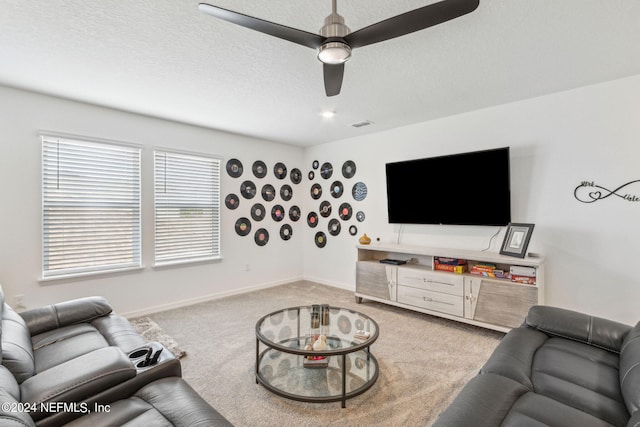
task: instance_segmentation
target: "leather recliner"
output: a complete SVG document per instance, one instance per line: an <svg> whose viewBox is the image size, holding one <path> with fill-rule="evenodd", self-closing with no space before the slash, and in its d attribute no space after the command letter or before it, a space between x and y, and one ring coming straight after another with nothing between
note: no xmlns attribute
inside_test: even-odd
<svg viewBox="0 0 640 427"><path fill-rule="evenodd" d="M164 348L162 356L154 366L140 368L130 356L136 350L150 345L131 325L125 318L114 313L107 301L100 297L87 297L17 313L4 300L4 295L0 286L0 346L1 350L0 381L0 425L59 426L71 421L75 425L116 425L126 422L143 425L188 425L229 426L229 422L195 392L181 377L180 362Z"/></svg>
<svg viewBox="0 0 640 427"><path fill-rule="evenodd" d="M507 426L591 426L640 426L640 323L633 327L609 320L555 307L535 306L530 309L523 325L508 332L475 378L470 381L435 423L435 427L459 427L472 425L478 427Z"/></svg>

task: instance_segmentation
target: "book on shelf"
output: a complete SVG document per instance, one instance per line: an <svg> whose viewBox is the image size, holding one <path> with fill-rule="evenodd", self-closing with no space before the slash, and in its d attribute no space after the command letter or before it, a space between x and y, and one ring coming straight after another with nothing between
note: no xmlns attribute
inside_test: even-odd
<svg viewBox="0 0 640 427"><path fill-rule="evenodd" d="M493 271L497 269L495 264L483 263L476 263L472 265L471 271L474 272L486 272L490 273L495 272Z"/></svg>
<svg viewBox="0 0 640 427"><path fill-rule="evenodd" d="M435 263L434 266L435 270L446 271L461 274L467 271L467 266L466 264L460 265L455 265L443 264Z"/></svg>
<svg viewBox="0 0 640 427"><path fill-rule="evenodd" d="M453 265L463 265L467 264L467 260L455 258L442 257L436 256L434 258L434 263L440 264Z"/></svg>
<svg viewBox="0 0 640 427"><path fill-rule="evenodd" d="M524 284L528 284L535 285L536 283L536 278L532 276L523 276L511 274L511 281L514 282Z"/></svg>
<svg viewBox="0 0 640 427"><path fill-rule="evenodd" d="M536 275L536 268L534 267L512 265L510 268L510 272L512 275L523 276L535 277Z"/></svg>

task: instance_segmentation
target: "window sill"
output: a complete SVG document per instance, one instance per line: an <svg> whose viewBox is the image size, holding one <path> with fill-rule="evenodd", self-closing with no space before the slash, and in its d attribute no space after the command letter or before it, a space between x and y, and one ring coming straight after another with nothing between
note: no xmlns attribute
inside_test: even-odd
<svg viewBox="0 0 640 427"><path fill-rule="evenodd" d="M188 260L169 261L167 262L156 263L151 267L154 269L159 269L179 267L193 265L209 263L217 263L222 261L223 257L218 255L217 257L203 258Z"/></svg>
<svg viewBox="0 0 640 427"><path fill-rule="evenodd" d="M60 275L48 277L42 277L38 279L38 282L43 283L48 283L64 281L73 281L91 278L96 278L115 275L126 274L143 271L146 266L141 266L137 267L132 267L116 269L87 272L72 274Z"/></svg>

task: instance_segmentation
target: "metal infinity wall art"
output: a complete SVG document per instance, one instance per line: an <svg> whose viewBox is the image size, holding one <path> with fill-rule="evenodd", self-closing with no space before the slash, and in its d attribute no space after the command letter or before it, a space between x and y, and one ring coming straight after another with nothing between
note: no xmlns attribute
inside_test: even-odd
<svg viewBox="0 0 640 427"><path fill-rule="evenodd" d="M574 189L574 197L579 201L583 203L592 203L606 199L612 196L631 202L640 202L640 180L635 180L626 183L612 190L606 188L597 184L593 181L584 181ZM636 191L635 194L629 191L632 190Z"/></svg>

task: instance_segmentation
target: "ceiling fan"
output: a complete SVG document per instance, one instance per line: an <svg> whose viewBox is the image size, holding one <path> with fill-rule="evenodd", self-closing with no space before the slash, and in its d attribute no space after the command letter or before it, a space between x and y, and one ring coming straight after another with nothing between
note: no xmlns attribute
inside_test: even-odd
<svg viewBox="0 0 640 427"><path fill-rule="evenodd" d="M350 58L352 49L362 47L412 33L456 18L474 11L479 5L479 0L445 0L416 9L379 22L353 32L344 24L344 18L337 13L337 0L332 0L332 13L325 20L325 24L320 30L320 35L282 25L204 3L199 3L199 10L216 17L235 24L317 50L317 57L323 64L324 83L326 96L334 96L340 93L343 79L345 62Z"/></svg>

